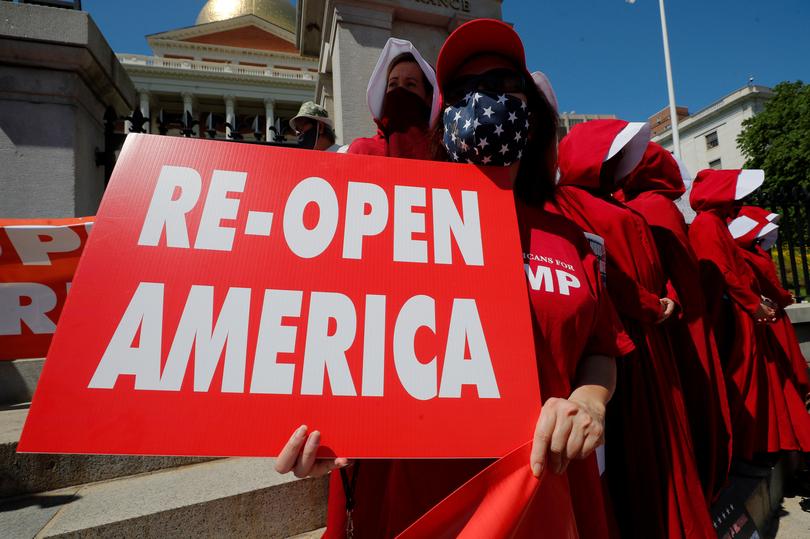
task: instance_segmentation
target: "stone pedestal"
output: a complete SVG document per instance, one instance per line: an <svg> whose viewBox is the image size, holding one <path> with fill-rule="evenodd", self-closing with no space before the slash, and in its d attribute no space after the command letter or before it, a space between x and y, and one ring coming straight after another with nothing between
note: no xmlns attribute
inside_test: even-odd
<svg viewBox="0 0 810 539"><path fill-rule="evenodd" d="M369 136L376 132L366 102L366 89L369 77L384 45L390 36L411 40L429 62L435 63L442 44L451 31L466 21L483 17L501 19L501 0L309 0L300 4L298 11L297 38L302 54L320 57L320 76L315 100L324 106L334 117L338 142L345 144L360 136Z"/></svg>
<svg viewBox="0 0 810 539"><path fill-rule="evenodd" d="M0 217L13 218L85 216L95 214L104 189L104 168L96 164L96 150L103 150L105 145L103 119L106 108L111 105L119 116L128 115L138 103L135 88L92 19L85 12L0 1L0 127L0 183L3 195L0 199Z"/></svg>

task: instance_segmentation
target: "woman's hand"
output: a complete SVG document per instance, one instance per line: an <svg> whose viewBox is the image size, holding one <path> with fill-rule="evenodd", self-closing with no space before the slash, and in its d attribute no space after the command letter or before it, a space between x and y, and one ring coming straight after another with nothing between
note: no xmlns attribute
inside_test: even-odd
<svg viewBox="0 0 810 539"><path fill-rule="evenodd" d="M342 468L350 465L352 461L344 458L326 459L316 459L317 452L320 445L320 431L314 431L307 436L307 425L302 425L295 432L282 450L275 463L275 470L280 473L287 473L291 471L299 478L323 476L337 468Z"/></svg>
<svg viewBox="0 0 810 539"><path fill-rule="evenodd" d="M568 399L554 398L548 399L543 406L536 425L530 459L530 463L534 476L539 477L548 466L556 473L564 473L571 459L582 459L588 457L597 447L603 443L605 406L597 400L577 400L573 396Z"/></svg>
<svg viewBox="0 0 810 539"><path fill-rule="evenodd" d="M775 310L770 307L763 301L755 314L755 320L760 323L766 323L775 321L776 315Z"/></svg>
<svg viewBox="0 0 810 539"><path fill-rule="evenodd" d="M665 297L659 299L661 306L661 314L657 322L657 323L661 323L667 320L673 313L675 309L675 302L671 299Z"/></svg>

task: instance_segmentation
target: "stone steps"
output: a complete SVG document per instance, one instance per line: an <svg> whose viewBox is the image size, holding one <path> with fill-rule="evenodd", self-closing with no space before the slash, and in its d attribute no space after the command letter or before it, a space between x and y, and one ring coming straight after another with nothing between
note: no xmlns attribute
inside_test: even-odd
<svg viewBox="0 0 810 539"><path fill-rule="evenodd" d="M140 537L181 538L190 537L288 537L317 530L325 525L326 515L327 483L326 478L298 480L291 476L276 474L271 459L230 458L217 460L30 495L0 500L0 529L7 538Z"/></svg>
<svg viewBox="0 0 810 539"><path fill-rule="evenodd" d="M193 464L213 460L208 458L149 457L89 455L29 454L16 454L16 448L28 410L27 404L0 409L0 498L38 492L49 491L61 488Z"/></svg>

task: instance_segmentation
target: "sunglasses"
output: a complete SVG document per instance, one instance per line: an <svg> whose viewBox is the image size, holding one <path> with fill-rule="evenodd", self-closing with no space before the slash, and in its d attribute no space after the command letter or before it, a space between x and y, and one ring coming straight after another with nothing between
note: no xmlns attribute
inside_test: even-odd
<svg viewBox="0 0 810 539"><path fill-rule="evenodd" d="M497 68L481 74L461 76L449 83L444 93L446 103L456 103L462 100L466 95L478 91L483 91L501 94L512 93L525 93L527 82L523 75L513 70L506 68Z"/></svg>

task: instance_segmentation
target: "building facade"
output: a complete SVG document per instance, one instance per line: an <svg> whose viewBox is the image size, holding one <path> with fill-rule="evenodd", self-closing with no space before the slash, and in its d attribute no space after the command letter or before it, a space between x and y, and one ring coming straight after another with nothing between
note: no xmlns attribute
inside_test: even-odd
<svg viewBox="0 0 810 539"><path fill-rule="evenodd" d="M671 116L670 109L668 106L663 109L648 119L651 129L652 135L655 136L659 135L671 129ZM678 106L676 109L676 115L679 123L684 119L689 116L689 111L687 107L682 107Z"/></svg>
<svg viewBox="0 0 810 539"><path fill-rule="evenodd" d="M117 55L136 87L140 112L145 119L143 128L146 132L225 139L273 140L290 134L286 123L297 111L301 103L314 98L317 78L318 58L298 53L295 31L296 9L288 0L209 0L201 10L194 25L147 36L147 41L154 54L150 56L122 53Z"/></svg>
<svg viewBox="0 0 810 539"><path fill-rule="evenodd" d="M578 114L574 112L561 112L559 115L558 130L558 139L563 139L574 126L591 120L608 119L617 119L616 115L584 114Z"/></svg>
<svg viewBox="0 0 810 539"><path fill-rule="evenodd" d="M679 127L681 159L690 173L694 176L699 171L706 168L727 169L743 168L745 159L737 145L737 138L742 131L743 121L759 113L772 95L771 89L764 86L748 85L731 93L705 108L681 121ZM672 134L669 128L664 132L652 138L656 142L673 152Z"/></svg>

